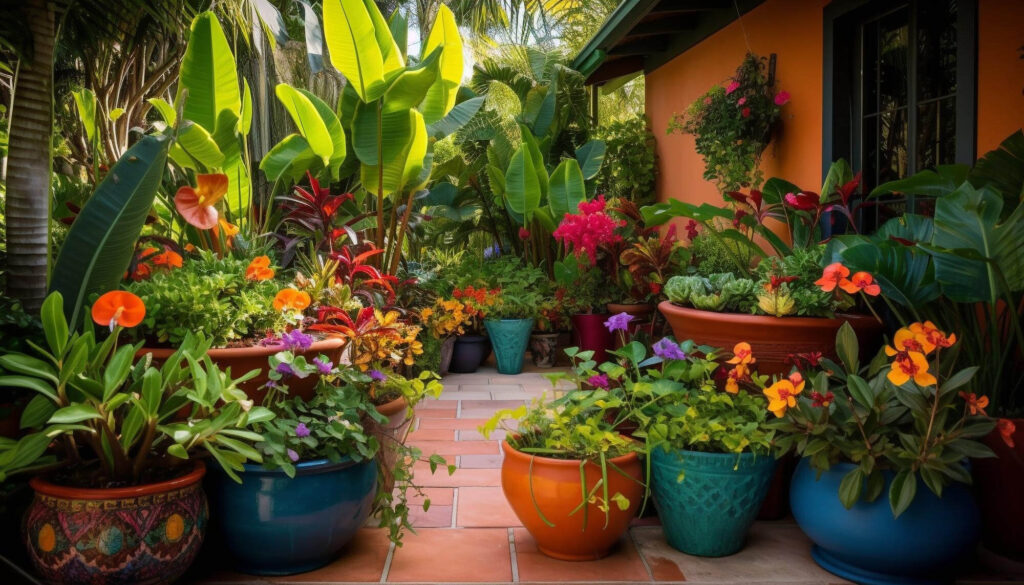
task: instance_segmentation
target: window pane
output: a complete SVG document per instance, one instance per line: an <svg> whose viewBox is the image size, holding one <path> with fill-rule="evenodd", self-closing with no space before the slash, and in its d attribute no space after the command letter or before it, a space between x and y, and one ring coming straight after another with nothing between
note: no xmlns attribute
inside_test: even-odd
<svg viewBox="0 0 1024 585"><path fill-rule="evenodd" d="M878 48L878 23L875 21L864 24L862 47L863 52L862 95L862 108L864 114L872 114L878 111Z"/></svg>
<svg viewBox="0 0 1024 585"><path fill-rule="evenodd" d="M904 8L887 15L879 20L879 36L878 40L879 62L879 71L880 111L907 105L908 67L908 43L909 37L908 10Z"/></svg>
<svg viewBox="0 0 1024 585"><path fill-rule="evenodd" d="M917 171L943 164L955 163L956 101L955 97L948 97L940 100L928 102L919 106L918 110L917 131Z"/></svg>
<svg viewBox="0 0 1024 585"><path fill-rule="evenodd" d="M919 2L916 10L917 22L917 98L923 100L949 95L956 92L957 37L956 32L957 8L957 0L942 0L938 1Z"/></svg>
<svg viewBox="0 0 1024 585"><path fill-rule="evenodd" d="M907 176L908 154L908 131L907 110L904 108L887 112L883 112L880 116L880 124L878 142L879 155L878 166L878 181L882 183Z"/></svg>
<svg viewBox="0 0 1024 585"><path fill-rule="evenodd" d="M878 117L870 117L865 119L863 123L862 147L862 175L866 192L879 184L877 175L878 135L877 129Z"/></svg>

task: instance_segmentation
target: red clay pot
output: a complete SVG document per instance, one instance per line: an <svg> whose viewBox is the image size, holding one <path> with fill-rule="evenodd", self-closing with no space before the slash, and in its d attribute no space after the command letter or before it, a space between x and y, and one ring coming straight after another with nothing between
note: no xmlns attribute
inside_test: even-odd
<svg viewBox="0 0 1024 585"><path fill-rule="evenodd" d="M582 501L580 461L555 459L525 454L516 450L503 440L502 488L510 506L536 541L539 550L546 555L560 560L575 561L595 560L607 555L626 531L643 499L642 466L636 454L632 453L608 460L608 482L609 496L619 492L631 502L627 510L621 510L611 501L608 525L605 529L605 516L595 503L587 504L586 515L581 508L575 514L569 515ZM601 478L600 466L588 462L585 467L586 487L588 493ZM612 463L630 477L628 478L611 468ZM555 526L550 526L542 520L538 510Z"/></svg>
<svg viewBox="0 0 1024 585"><path fill-rule="evenodd" d="M1015 446L1011 449L1002 439L996 429L986 437L984 442L996 453L997 457L972 460L972 468L977 499L982 517L982 542L989 550L1019 562L1024 562L1024 500L1021 496L1024 492L1024 418L1012 419L1017 431L1012 436Z"/></svg>
<svg viewBox="0 0 1024 585"><path fill-rule="evenodd" d="M381 425L374 425L371 431L377 438L380 445L378 456L380 465L383 472L383 481L385 485L385 492L393 490L395 482L393 472L398 460L400 446L404 444L412 423L412 418L408 416L407 399L403 396L384 404L375 406L377 412L388 418L388 423Z"/></svg>
<svg viewBox="0 0 1024 585"><path fill-rule="evenodd" d="M259 403L266 391L261 387L269 380L267 375L268 357L282 351L283 345L257 346L238 348L212 348L206 354L222 369L230 368L233 376L237 377L254 369L260 369L260 374L240 385L241 389L252 399ZM335 363L340 361L346 341L341 338L333 337L315 341L308 350L298 354L305 356L308 361L323 353ZM303 379L294 378L288 382L288 395L292 397L297 396L307 400L313 397L319 377L314 374ZM175 348L144 348L135 354L137 359L148 353L152 353L154 365L159 366L175 352Z"/></svg>
<svg viewBox="0 0 1024 585"><path fill-rule="evenodd" d="M607 350L612 349L614 344L614 340L611 333L603 323L609 318L608 314L591 313L589 314L578 314L571 317L573 332L573 344L583 350L591 350L595 352L593 359L599 364L608 360Z"/></svg>
<svg viewBox="0 0 1024 585"><path fill-rule="evenodd" d="M608 303L606 306L607 312L613 315L624 312L631 315L637 320L648 320L655 307L652 303L629 303L625 304L613 303Z"/></svg>
<svg viewBox="0 0 1024 585"><path fill-rule="evenodd" d="M665 300L658 307L669 323L677 340L691 339L698 343L731 351L735 344L744 341L749 343L757 361L756 369L762 375L780 375L788 373L792 367L784 362L792 354L816 351L835 360L835 335L844 322L849 322L858 336L862 360L869 360L879 346L884 328L873 316L845 315L834 318L780 317L706 311L678 306Z"/></svg>
<svg viewBox="0 0 1024 585"><path fill-rule="evenodd" d="M38 475L29 482L36 495L26 514L23 526L23 538L33 565L44 581L51 583L101 583L113 585L162 585L172 583L186 571L194 560L202 544L208 517L207 499L200 484L206 470L202 462L197 462L190 472L175 479L142 486L110 489L84 489L55 485Z"/></svg>

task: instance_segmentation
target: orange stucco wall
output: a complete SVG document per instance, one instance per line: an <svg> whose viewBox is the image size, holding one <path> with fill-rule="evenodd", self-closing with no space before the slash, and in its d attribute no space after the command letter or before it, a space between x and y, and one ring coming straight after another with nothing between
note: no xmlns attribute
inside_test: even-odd
<svg viewBox="0 0 1024 585"><path fill-rule="evenodd" d="M687 106L714 84L718 84L730 77L748 49L760 55L777 54L776 85L793 96L782 112L783 126L780 135L766 151L761 164L766 177L779 176L807 189L817 190L821 183L823 32L823 9L830 0L767 0L744 16L742 24L737 20L646 76L646 109L656 137L659 160L658 192L661 199L671 197L696 203L723 201L714 186L702 179L703 161L695 151L693 136L678 134L667 135L665 129L673 114L684 112ZM1019 28L1024 7L1022 0L979 0L978 87L978 153L985 153L1024 123L1024 60L1019 59L1018 47L1024 46L1024 29Z"/></svg>

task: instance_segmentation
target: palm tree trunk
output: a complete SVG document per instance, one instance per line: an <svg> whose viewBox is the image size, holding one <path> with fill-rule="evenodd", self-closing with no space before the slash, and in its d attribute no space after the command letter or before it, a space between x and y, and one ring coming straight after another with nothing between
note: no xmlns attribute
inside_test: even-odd
<svg viewBox="0 0 1024 585"><path fill-rule="evenodd" d="M50 179L52 158L51 139L53 124L52 96L53 86L53 54L56 35L56 20L52 4L46 0L28 0L23 8L32 37L33 49L31 57L22 61L14 92L10 123L6 203L7 233L7 295L22 300L26 310L34 311L39 308L46 293L49 253Z"/></svg>

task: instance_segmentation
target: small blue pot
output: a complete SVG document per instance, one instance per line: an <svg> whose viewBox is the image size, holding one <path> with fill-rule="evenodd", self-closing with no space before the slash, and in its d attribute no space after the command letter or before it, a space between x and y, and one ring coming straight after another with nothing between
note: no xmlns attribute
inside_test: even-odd
<svg viewBox="0 0 1024 585"><path fill-rule="evenodd" d="M766 495L775 466L775 459L769 455L708 453L692 451L665 452L662 448L654 448L651 455L654 498L667 541L674 548L688 554L710 557L719 557L734 554L742 548L748 531L754 521ZM681 473L685 476L682 481L677 481Z"/></svg>
<svg viewBox="0 0 1024 585"><path fill-rule="evenodd" d="M534 323L534 319L509 319L505 320L488 320L484 322L493 346L497 365L497 372L512 375L521 373L525 354Z"/></svg>
<svg viewBox="0 0 1024 585"><path fill-rule="evenodd" d="M257 465L246 465L240 485L221 472L214 474L210 492L212 520L218 524L225 546L234 559L236 568L241 572L258 575L286 575L310 571L330 563L363 525L369 516L376 489L377 465L375 460L356 463L347 458L334 464L325 459L296 464L296 477L290 478L280 470L268 471Z"/></svg>
<svg viewBox="0 0 1024 585"><path fill-rule="evenodd" d="M973 552L980 533L979 511L970 492L964 484L947 485L940 500L920 481L917 487L916 496L909 508L898 518L893 517L888 497L888 490L894 474L886 471L886 484L881 497L870 503L859 501L849 510L844 508L838 497L840 481L855 466L845 463L837 464L816 479L817 473L804 458L799 464L793 478L790 493L792 513L801 528L814 543L811 555L821 567L838 576L866 585L929 585L952 582L957 569Z"/></svg>
<svg viewBox="0 0 1024 585"><path fill-rule="evenodd" d="M486 358L490 351L490 340L484 335L459 335L455 339L448 371L452 373L475 373Z"/></svg>

